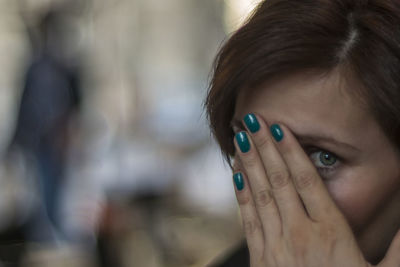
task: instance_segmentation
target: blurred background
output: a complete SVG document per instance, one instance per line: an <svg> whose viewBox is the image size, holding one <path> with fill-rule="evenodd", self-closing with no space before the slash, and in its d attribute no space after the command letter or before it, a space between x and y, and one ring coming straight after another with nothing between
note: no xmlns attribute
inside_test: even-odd
<svg viewBox="0 0 400 267"><path fill-rule="evenodd" d="M111 266L115 267L204 266L215 259L220 258L243 239L231 178L231 172L210 135L203 106L213 59L224 40L239 27L259 1L250 0L4 0L0 1L0 266Z"/></svg>

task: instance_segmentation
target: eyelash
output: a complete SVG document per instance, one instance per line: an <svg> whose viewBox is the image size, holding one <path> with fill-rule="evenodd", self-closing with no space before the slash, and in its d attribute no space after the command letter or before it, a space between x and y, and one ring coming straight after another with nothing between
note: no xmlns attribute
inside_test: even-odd
<svg viewBox="0 0 400 267"><path fill-rule="evenodd" d="M342 162L342 159L334 153L327 150L316 147L305 147L304 149L309 156L311 160L322 177L323 176L329 175L336 171ZM331 166L321 167L316 165L312 157L313 153L314 155L316 153L327 153L329 154L336 159L335 163ZM320 160L318 156L316 160Z"/></svg>

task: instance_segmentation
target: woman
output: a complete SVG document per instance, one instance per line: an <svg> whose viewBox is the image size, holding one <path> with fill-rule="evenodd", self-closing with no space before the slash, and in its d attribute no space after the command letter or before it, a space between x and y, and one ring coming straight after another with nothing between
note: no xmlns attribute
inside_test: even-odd
<svg viewBox="0 0 400 267"><path fill-rule="evenodd" d="M396 235L400 222L400 2L393 0L268 0L261 3L248 21L224 45L217 58L206 105L212 130L224 153L233 166L235 190L242 217L249 255L249 259L241 263L237 259L246 259L246 248L238 252L225 262L217 266L285 267L298 266L400 266L400 235Z"/></svg>

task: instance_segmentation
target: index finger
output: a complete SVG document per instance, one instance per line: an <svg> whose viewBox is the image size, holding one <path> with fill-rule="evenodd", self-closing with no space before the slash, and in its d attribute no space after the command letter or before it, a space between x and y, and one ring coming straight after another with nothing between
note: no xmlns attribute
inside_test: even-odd
<svg viewBox="0 0 400 267"><path fill-rule="evenodd" d="M297 191L307 211L310 218L316 221L327 219L332 219L332 216L338 217L336 216L341 213L332 199L318 172L308 156L289 129L283 125L273 124L271 128L272 133L280 130L283 136L280 141L276 141L278 149L288 168L295 185Z"/></svg>

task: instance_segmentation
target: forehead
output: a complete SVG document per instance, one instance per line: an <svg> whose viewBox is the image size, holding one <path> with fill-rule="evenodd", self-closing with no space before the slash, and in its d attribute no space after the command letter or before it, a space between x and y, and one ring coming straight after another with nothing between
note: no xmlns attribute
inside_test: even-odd
<svg viewBox="0 0 400 267"><path fill-rule="evenodd" d="M327 136L333 135L344 140L349 138L345 135L349 133L357 134L361 134L367 127L376 126L375 122L365 106L360 99L350 92L357 89L348 82L336 71L326 75L318 75L310 73L299 73L279 78L274 78L253 90L242 90L239 94L235 110L235 119L242 119L244 115L250 112L254 112L260 115L269 123L283 123L291 128L297 134L313 132L317 132Z"/></svg>

